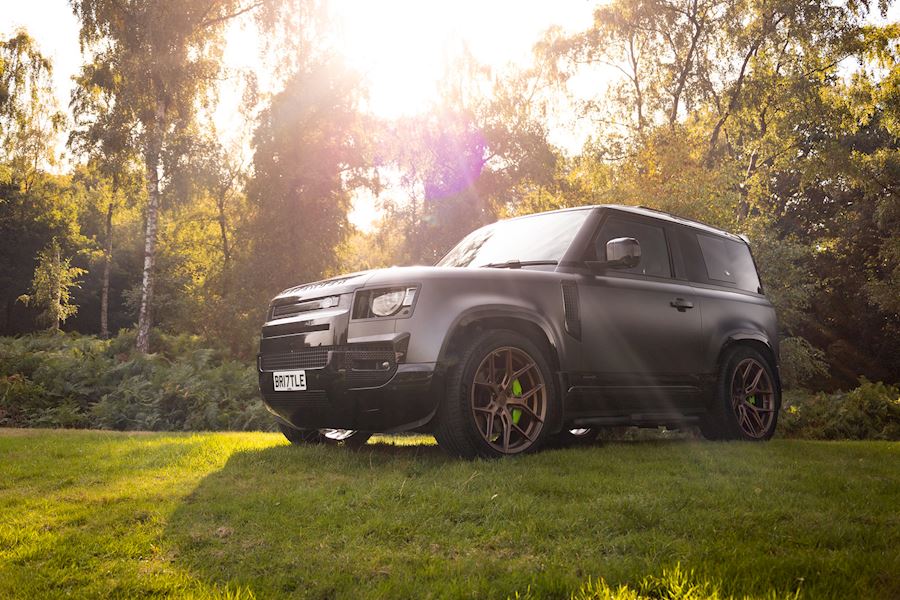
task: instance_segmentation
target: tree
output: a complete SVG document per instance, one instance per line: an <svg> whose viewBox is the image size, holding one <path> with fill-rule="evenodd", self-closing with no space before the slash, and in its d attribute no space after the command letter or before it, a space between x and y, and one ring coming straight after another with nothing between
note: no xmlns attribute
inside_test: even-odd
<svg viewBox="0 0 900 600"><path fill-rule="evenodd" d="M109 334L109 311L110 279L113 260L113 226L115 213L124 206L137 204L143 183L138 156L133 144L131 125L127 119L128 115L115 110L116 97L115 89L106 84L113 75L103 64L89 63L82 66L81 72L76 79L77 84L72 93L71 107L75 122L69 134L68 145L76 154L86 158L88 162L87 175L82 182L93 191L92 195L103 205L101 209L105 214L103 238L103 263L100 308L100 336L105 339Z"/></svg>
<svg viewBox="0 0 900 600"><path fill-rule="evenodd" d="M31 295L21 295L18 301L43 309L38 319L48 325L51 331L58 331L61 322L77 313L78 307L71 302L71 289L79 286L78 277L88 271L70 265L70 258L62 259L60 245L55 237L49 246L38 253L36 266L32 283Z"/></svg>
<svg viewBox="0 0 900 600"><path fill-rule="evenodd" d="M29 193L34 185L39 172L56 163L56 138L65 123L65 116L57 109L52 89L52 63L38 51L33 39L22 29L10 38L0 42L0 171L0 179L7 179L21 187L24 193Z"/></svg>
<svg viewBox="0 0 900 600"><path fill-rule="evenodd" d="M169 174L165 163L175 161L168 151L178 147L172 142L193 122L197 103L204 94L210 91L218 72L224 25L231 19L266 4L265 0L206 0L139 2L115 2L111 0L72 0L73 9L81 23L80 38L83 49L92 53L92 84L100 88L113 101L107 119L119 124L118 131L131 131L129 147L139 154L143 163L147 188L147 199L144 258L137 340L137 350L148 353L153 299L161 191ZM91 126L101 128L105 118Z"/></svg>
<svg viewBox="0 0 900 600"><path fill-rule="evenodd" d="M534 197L534 204L553 205L600 201L649 205L750 235L766 288L780 314L785 355L794 373L816 374L823 347L832 380L815 382L818 387L853 383L860 374L881 379L900 369L900 358L892 341L900 330L896 308L897 206L898 146L895 124L897 26L865 26L869 3L854 3L718 0L617 0L596 10L592 28L574 36L549 35L541 47L541 56L560 83L585 68L603 68L620 76L580 106L597 126L593 139L559 176L553 195Z"/></svg>
<svg viewBox="0 0 900 600"><path fill-rule="evenodd" d="M287 83L285 89L275 96L261 115L254 137L254 175L248 186L248 196L256 213L243 237L253 241L244 270L248 286L258 294L257 303L288 285L316 279L337 262L335 250L349 232L348 215L352 189L367 183L368 142L364 134L364 123L358 110L359 80L355 74L332 58L305 65Z"/></svg>
<svg viewBox="0 0 900 600"><path fill-rule="evenodd" d="M441 101L422 114L401 119L385 127L379 145L387 150L386 175L398 178L403 197L382 197L382 203L389 218L384 222L393 228L402 227L403 244L395 245L400 252L394 261L432 264L470 231L489 222L519 202L528 189L552 184L559 153L547 140L546 99L541 93L544 82L540 72L532 69L513 71L497 76L474 60L472 56L465 54L448 68L441 90Z"/></svg>

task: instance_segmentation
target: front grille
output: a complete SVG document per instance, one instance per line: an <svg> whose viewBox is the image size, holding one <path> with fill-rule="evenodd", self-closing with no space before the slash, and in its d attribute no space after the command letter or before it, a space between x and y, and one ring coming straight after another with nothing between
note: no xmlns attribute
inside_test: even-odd
<svg viewBox="0 0 900 600"><path fill-rule="evenodd" d="M341 361L335 366L348 369L368 370L369 365L360 365L360 363L381 363L386 361L390 363L392 370L396 365L396 357L392 348L385 346L370 346L360 350L358 346L320 346L312 348L306 348L292 352L265 353L260 355L260 367L262 371L268 371L294 369L315 369L325 367L328 362L328 355L329 351L341 353ZM378 369L380 373L385 373L386 369Z"/></svg>
<svg viewBox="0 0 900 600"><path fill-rule="evenodd" d="M347 374L347 386L352 389L357 388L363 388L378 387L389 382L394 375L396 369L388 370L366 371L349 371Z"/></svg>
<svg viewBox="0 0 900 600"><path fill-rule="evenodd" d="M373 361L382 362L387 361L391 363L395 362L396 356L392 348L357 350L348 350L344 355L345 367L352 368L354 362L361 361Z"/></svg>
<svg viewBox="0 0 900 600"><path fill-rule="evenodd" d="M327 363L328 359L328 353L331 347L321 346L320 347L308 348L293 352L285 352L266 354L261 355L260 366L261 370L266 371L271 371L285 369L315 369L324 367Z"/></svg>
<svg viewBox="0 0 900 600"><path fill-rule="evenodd" d="M311 300L299 301L292 298L277 299L273 302L271 312L271 318L281 318L298 315L307 312L328 308L332 308L338 306L339 302L339 296L328 296Z"/></svg>

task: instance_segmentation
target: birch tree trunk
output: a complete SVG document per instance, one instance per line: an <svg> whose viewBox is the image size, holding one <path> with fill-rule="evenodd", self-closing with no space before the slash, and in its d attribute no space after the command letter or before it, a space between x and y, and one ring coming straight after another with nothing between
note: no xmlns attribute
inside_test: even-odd
<svg viewBox="0 0 900 600"><path fill-rule="evenodd" d="M114 207L114 201L111 199L108 206L106 218L104 260L104 266L102 278L101 299L100 332L100 338L105 339L109 338L108 315L109 299L110 277L112 250L112 222ZM113 189L113 195L117 191Z"/></svg>
<svg viewBox="0 0 900 600"><path fill-rule="evenodd" d="M52 297L50 310L52 315L51 331L56 332L59 330L60 322L60 312L62 291L61 270L61 259L59 246L54 237L54 253L51 261L51 271L50 280Z"/></svg>
<svg viewBox="0 0 900 600"><path fill-rule="evenodd" d="M150 333L158 227L160 186L159 167L165 111L162 101L157 101L157 106L154 126L147 144L145 155L145 162L148 190L148 199L144 254L144 262L141 292L141 298L136 345L138 351L145 354L149 352L149 333Z"/></svg>

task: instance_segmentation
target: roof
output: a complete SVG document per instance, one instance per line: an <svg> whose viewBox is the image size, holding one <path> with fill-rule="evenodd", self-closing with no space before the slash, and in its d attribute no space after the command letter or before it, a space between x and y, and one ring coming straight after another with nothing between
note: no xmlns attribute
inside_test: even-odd
<svg viewBox="0 0 900 600"><path fill-rule="evenodd" d="M641 206L633 206L607 204L603 205L597 205L598 208L605 208L635 214L688 226L716 235L727 237L736 241L744 242L740 236L721 229L716 228L701 222L681 217L662 211Z"/></svg>
<svg viewBox="0 0 900 600"><path fill-rule="evenodd" d="M584 205L517 216L505 220L514 220L537 216L543 214L601 208L634 214L692 227L710 234L726 237L738 241L747 243L745 239L740 236L721 229L716 228L698 221L685 218L663 211L641 206L635 206L611 204L603 204L599 205Z"/></svg>

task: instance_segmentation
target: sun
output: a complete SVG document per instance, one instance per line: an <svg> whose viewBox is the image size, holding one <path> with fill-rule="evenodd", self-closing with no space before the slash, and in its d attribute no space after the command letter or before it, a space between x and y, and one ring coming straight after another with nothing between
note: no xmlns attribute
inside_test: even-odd
<svg viewBox="0 0 900 600"><path fill-rule="evenodd" d="M459 29L445 3L435 3L410 0L390 0L375 2L354 2L347 0L338 0L330 5L335 25L336 49L342 54L350 66L361 73L368 89L368 108L374 113L387 119L424 111L436 95L438 82L449 56L459 49L464 34Z"/></svg>
<svg viewBox="0 0 900 600"><path fill-rule="evenodd" d="M507 0L456 0L452 3L423 0L333 0L328 6L334 21L337 49L353 67L363 74L369 90L369 108L374 114L390 118L422 112L439 100L440 80L463 51L467 50L480 63L498 72L509 63L525 64L531 60L533 46L550 26L559 25L569 29L583 27L591 22L592 4L583 0L563 0L551 3Z"/></svg>

